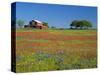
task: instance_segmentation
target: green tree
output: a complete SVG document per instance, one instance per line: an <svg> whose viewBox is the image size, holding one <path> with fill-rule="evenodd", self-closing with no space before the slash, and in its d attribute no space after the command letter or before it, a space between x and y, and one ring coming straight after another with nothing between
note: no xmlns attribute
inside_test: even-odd
<svg viewBox="0 0 100 75"><path fill-rule="evenodd" d="M92 26L91 22L87 21L88 20L84 20L78 21L79 20L76 20L72 21L71 25L70 23L71 29L79 29L77 28L82 29L87 29L91 27L92 27Z"/></svg>
<svg viewBox="0 0 100 75"><path fill-rule="evenodd" d="M56 29L56 27L55 26L51 26L52 29Z"/></svg>
<svg viewBox="0 0 100 75"><path fill-rule="evenodd" d="M47 22L43 22L43 25L48 27L49 29L49 26Z"/></svg>
<svg viewBox="0 0 100 75"><path fill-rule="evenodd" d="M81 29L83 29L84 25L85 26L83 21L79 21L76 26L80 28Z"/></svg>
<svg viewBox="0 0 100 75"><path fill-rule="evenodd" d="M17 21L18 26L21 28L24 26L24 21L20 19Z"/></svg>
<svg viewBox="0 0 100 75"><path fill-rule="evenodd" d="M92 23L86 20L83 20L83 24L85 29L91 28L92 27Z"/></svg>
<svg viewBox="0 0 100 75"><path fill-rule="evenodd" d="M73 29L77 29L78 25L79 20L78 22L78 20L76 20L72 21L72 23L70 24L70 28Z"/></svg>

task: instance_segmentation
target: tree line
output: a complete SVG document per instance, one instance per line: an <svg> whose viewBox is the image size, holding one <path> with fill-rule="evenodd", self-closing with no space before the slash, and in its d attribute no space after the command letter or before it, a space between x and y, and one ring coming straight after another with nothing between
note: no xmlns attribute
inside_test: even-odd
<svg viewBox="0 0 100 75"><path fill-rule="evenodd" d="M70 26L70 29L88 29L92 27L92 23L90 21L84 20L74 20L74 22L73 20L69 26ZM18 22L16 22L21 29L24 25L24 21L20 19L18 20L16 21ZM50 28L47 22L43 22L43 25L48 27L49 28ZM55 26L51 26L51 29L57 28Z"/></svg>

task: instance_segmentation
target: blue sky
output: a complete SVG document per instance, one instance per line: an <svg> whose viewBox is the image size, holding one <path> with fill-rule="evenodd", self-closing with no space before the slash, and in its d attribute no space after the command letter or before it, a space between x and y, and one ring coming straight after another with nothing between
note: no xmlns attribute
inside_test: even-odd
<svg viewBox="0 0 100 75"><path fill-rule="evenodd" d="M51 28L51 26L54 26L58 28L69 28L70 23L74 20L86 20L90 21L93 25L93 27L96 27L97 23L97 8L95 7L77 6L67 5L63 5L47 4L31 3L17 2L16 5L16 16L17 20L20 19L24 20L26 25L27 23L28 25L29 21L31 21L33 19L39 20L43 22L47 22Z"/></svg>

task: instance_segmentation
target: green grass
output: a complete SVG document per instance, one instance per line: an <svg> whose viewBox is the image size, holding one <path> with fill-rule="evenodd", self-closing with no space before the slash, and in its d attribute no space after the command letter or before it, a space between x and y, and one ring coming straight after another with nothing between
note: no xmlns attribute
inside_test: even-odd
<svg viewBox="0 0 100 75"><path fill-rule="evenodd" d="M17 33L23 32L22 35L18 36L17 35L16 42L17 49L16 52L16 72L28 72L45 71L59 70L76 69L94 68L98 67L97 66L97 47L95 46L97 42L96 39L90 39L81 40L77 39L69 40L64 40L63 41L64 37L68 37L72 36L73 37L77 36L82 37L86 37L91 38L89 37L94 37L96 38L96 30L50 30L52 29L47 30L29 29L17 29ZM36 36L39 37L37 40L37 38L33 39L35 36L34 34L36 33L39 32L37 35L40 35L41 33L41 36ZM22 36L24 32L28 32L31 34L25 34L25 36ZM57 40L60 36L62 40ZM40 37L44 37L46 39L44 39ZM46 36L47 34L51 36ZM36 45L34 47L34 44L38 44ZM46 33L46 35L42 34L45 33ZM56 40L53 40L54 39Z"/></svg>
<svg viewBox="0 0 100 75"><path fill-rule="evenodd" d="M97 60L96 58L82 59L79 57L71 57L70 55L64 54L60 55L62 54L51 55L53 54L41 53L35 53L30 56L21 57L19 60L17 58L17 65L16 69L17 67L17 72L28 72L32 71L30 72L39 71L45 71L58 70L73 69L80 69L91 68L95 68L97 64L96 60Z"/></svg>
<svg viewBox="0 0 100 75"><path fill-rule="evenodd" d="M66 30L53 30L53 29L47 29L47 30L37 30L37 29L18 29L16 30L17 32L49 32L49 33L54 33L54 34L57 33L57 34L64 35L66 36L67 35L67 36L77 36L77 35L81 35L81 36L92 36L95 35L96 36L97 33L96 33L96 30L67 30L67 29ZM60 31L60 32L59 31ZM59 32L59 33L58 32Z"/></svg>

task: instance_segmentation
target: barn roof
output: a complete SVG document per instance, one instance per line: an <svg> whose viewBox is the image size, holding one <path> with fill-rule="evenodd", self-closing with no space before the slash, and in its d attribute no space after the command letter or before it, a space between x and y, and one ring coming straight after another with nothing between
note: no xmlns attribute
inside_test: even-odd
<svg viewBox="0 0 100 75"><path fill-rule="evenodd" d="M42 22L38 20L33 20L38 23L42 23Z"/></svg>

